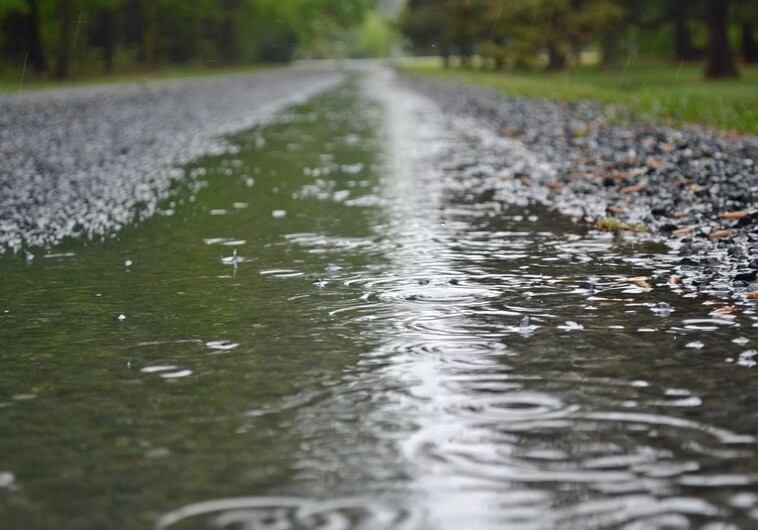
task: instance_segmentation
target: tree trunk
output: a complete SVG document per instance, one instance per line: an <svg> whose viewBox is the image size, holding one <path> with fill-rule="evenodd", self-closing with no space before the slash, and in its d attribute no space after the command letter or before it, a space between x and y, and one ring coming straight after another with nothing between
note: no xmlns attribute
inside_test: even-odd
<svg viewBox="0 0 758 530"><path fill-rule="evenodd" d="M610 71L618 69L620 64L620 51L618 33L618 28L614 26L606 29L601 36L602 60L602 69L606 71Z"/></svg>
<svg viewBox="0 0 758 530"><path fill-rule="evenodd" d="M44 71L46 66L40 36L38 9L36 0L29 0L27 12L23 13L19 11L11 10L0 22L0 32L3 36L0 40L1 47L0 52L0 61L7 60L9 64L16 61L19 65L24 64L38 73Z"/></svg>
<svg viewBox="0 0 758 530"><path fill-rule="evenodd" d="M709 0L708 7L708 19L710 39L708 55L708 63L705 74L707 79L730 78L738 78L738 73L728 39L728 0Z"/></svg>
<svg viewBox="0 0 758 530"><path fill-rule="evenodd" d="M690 30L688 24L689 20L688 11L684 5L677 5L678 9L674 12L675 22L675 52L677 61L690 61L699 58L699 53L692 44L692 39Z"/></svg>
<svg viewBox="0 0 758 530"><path fill-rule="evenodd" d="M143 48L145 61L148 67L154 67L157 63L158 20L158 10L155 2L147 2L146 5L144 37Z"/></svg>
<svg viewBox="0 0 758 530"><path fill-rule="evenodd" d="M101 13L99 30L101 33L102 39L101 44L103 52L104 66L106 72L110 74L113 70L113 67L115 51L115 40L113 18L113 11L109 8L105 8Z"/></svg>
<svg viewBox="0 0 758 530"><path fill-rule="evenodd" d="M550 71L557 71L565 69L567 63L567 59L566 55L563 51L558 49L556 46L550 45L548 48L548 62L547 69Z"/></svg>
<svg viewBox="0 0 758 530"><path fill-rule="evenodd" d="M741 29L742 45L742 54L745 61L749 63L758 63L758 43L754 36L752 27L748 22L744 22Z"/></svg>
<svg viewBox="0 0 758 530"><path fill-rule="evenodd" d="M62 80L68 77L70 68L71 48L71 34L73 19L72 5L71 0L62 0L60 7L60 28L58 38L58 43L56 57L56 67L55 74L56 78Z"/></svg>
<svg viewBox="0 0 758 530"><path fill-rule="evenodd" d="M46 63L44 54L42 48L40 33L40 24L37 0L29 0L29 11L26 16L27 24L25 31L25 43L28 56L28 64L32 67L35 72L40 73L44 71L46 67Z"/></svg>
<svg viewBox="0 0 758 530"><path fill-rule="evenodd" d="M145 61L143 27L143 12L140 0L128 0L127 4L120 9L121 14L125 20L125 39L129 46L137 50L137 58L141 61Z"/></svg>

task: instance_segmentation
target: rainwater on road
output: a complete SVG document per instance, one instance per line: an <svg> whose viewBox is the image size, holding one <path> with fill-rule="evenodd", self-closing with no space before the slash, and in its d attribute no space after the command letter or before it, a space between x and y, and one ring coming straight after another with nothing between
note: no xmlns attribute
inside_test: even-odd
<svg viewBox="0 0 758 530"><path fill-rule="evenodd" d="M68 241L27 263L19 256L0 255L0 527L11 529L334 529L483 530L507 528L755 528L758 524L757 372L758 320L750 309L734 313L715 298L662 286L650 290L634 277L665 276L680 259L642 236L617 237L589 230L506 184L496 163L538 164L516 145L446 116L444 110L399 85L388 70L349 75L340 87L280 114L274 122L234 137L232 152L194 162L158 215L103 241Z"/></svg>

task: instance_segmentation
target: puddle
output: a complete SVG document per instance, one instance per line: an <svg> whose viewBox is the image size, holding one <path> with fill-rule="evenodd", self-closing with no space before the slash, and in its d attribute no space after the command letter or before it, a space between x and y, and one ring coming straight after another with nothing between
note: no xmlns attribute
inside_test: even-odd
<svg viewBox="0 0 758 530"><path fill-rule="evenodd" d="M0 292L0 517L20 528L186 528L367 529L632 528L756 526L758 517L758 417L754 414L756 307L669 282L680 260L641 235L617 238L589 230L545 205L538 189L522 193L511 176L528 169L550 171L511 140L499 139L449 118L431 103L394 85L390 71L368 72L283 114L272 124L235 137L233 155L206 158L185 169L189 180L175 190L171 216L150 218L103 243L68 242L31 263L1 255L4 278Z"/></svg>

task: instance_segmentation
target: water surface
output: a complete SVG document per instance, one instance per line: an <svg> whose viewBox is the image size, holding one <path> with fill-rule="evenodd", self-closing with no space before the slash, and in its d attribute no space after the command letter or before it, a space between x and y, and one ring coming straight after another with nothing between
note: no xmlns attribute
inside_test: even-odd
<svg viewBox="0 0 758 530"><path fill-rule="evenodd" d="M641 236L620 238L593 232L543 205L504 174L539 164L518 146L445 116L445 112L398 85L389 72L375 71L354 76L343 86L284 113L272 124L235 137L233 152L194 163L159 215L103 241L71 241L25 264L19 257L0 256L0 518L12 528L67 529L219 528L242 529L750 528L758 524L758 416L755 411L756 318L754 308L664 284L680 259ZM649 277L653 290L634 285L636 277Z"/></svg>

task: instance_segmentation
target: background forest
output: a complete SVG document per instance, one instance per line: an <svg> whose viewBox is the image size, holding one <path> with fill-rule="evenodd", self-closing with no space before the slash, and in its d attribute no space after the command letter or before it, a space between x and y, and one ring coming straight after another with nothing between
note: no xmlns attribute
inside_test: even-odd
<svg viewBox="0 0 758 530"><path fill-rule="evenodd" d="M707 78L738 77L740 64L758 63L758 2L752 0L283 0L1 0L0 5L0 79L26 78L57 79L157 69L176 65L201 66L231 66L271 62L285 62L297 57L388 56L402 44L415 55L440 55L448 66L452 60L465 67L477 56L483 66L496 70L561 70L578 66L588 55L606 71L623 67L627 58L638 55L657 60L702 61Z"/></svg>
<svg viewBox="0 0 758 530"><path fill-rule="evenodd" d="M559 70L577 64L581 53L588 49L599 50L599 62L604 69L618 68L626 57L639 54L654 58L686 61L706 59L706 77L734 77L739 73L734 59L737 51L746 62L758 62L756 31L758 27L758 2L753 0L409 0L400 20L400 27L420 53L434 53L442 56L446 64L455 56L465 67L476 53L494 68L527 69L543 66L550 70Z"/></svg>
<svg viewBox="0 0 758 530"><path fill-rule="evenodd" d="M231 65L267 62L283 62L292 59L296 50L316 55L326 53L336 35L348 28L362 22L368 10L374 6L374 0L1 0L0 5L0 75L10 77L24 70L63 79L73 76L129 71L182 64L199 65Z"/></svg>

